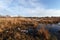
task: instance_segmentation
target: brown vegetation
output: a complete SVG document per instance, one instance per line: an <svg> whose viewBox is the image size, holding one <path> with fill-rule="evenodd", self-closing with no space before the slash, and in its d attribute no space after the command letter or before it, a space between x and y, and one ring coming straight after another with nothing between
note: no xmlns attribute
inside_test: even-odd
<svg viewBox="0 0 60 40"><path fill-rule="evenodd" d="M46 30L43 26L42 29L38 30L38 33L37 33L39 36L35 38L34 37L30 35L26 35L25 33L21 33L19 29L18 28L24 29L28 29L30 27L36 28L38 24L43 23L56 23L60 21L56 19L52 19L52 17L49 21L49 19L38 19L41 21L34 20L30 18L14 18L8 17L10 18L0 18L0 40L40 40L40 34L42 38L41 40L50 40L50 38L51 34L47 31L49 30Z"/></svg>

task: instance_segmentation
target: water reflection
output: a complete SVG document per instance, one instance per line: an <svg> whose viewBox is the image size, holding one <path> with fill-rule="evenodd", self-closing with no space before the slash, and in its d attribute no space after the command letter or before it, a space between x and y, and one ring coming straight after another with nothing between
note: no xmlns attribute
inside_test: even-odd
<svg viewBox="0 0 60 40"><path fill-rule="evenodd" d="M58 37L58 40L60 40L60 23L56 24L50 24L44 25L46 24L39 24L39 26L37 28L38 30L44 26L42 25L46 26L45 27L51 34L56 35L57 39Z"/></svg>

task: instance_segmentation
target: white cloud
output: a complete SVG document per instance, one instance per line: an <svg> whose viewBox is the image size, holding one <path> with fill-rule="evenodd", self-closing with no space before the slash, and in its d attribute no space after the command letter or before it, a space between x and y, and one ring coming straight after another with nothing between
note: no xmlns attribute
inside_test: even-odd
<svg viewBox="0 0 60 40"><path fill-rule="evenodd" d="M60 10L52 9L45 9L45 8L44 4L43 4L37 1L40 1L38 0L0 0L0 14L4 14L4 12L6 16L6 14L11 15L18 15L31 16L59 16L60 14ZM2 8L2 12L1 10ZM5 10L7 11L4 11Z"/></svg>
<svg viewBox="0 0 60 40"><path fill-rule="evenodd" d="M9 5L12 1L13 0L0 0L0 8L4 8L3 9L8 7Z"/></svg>

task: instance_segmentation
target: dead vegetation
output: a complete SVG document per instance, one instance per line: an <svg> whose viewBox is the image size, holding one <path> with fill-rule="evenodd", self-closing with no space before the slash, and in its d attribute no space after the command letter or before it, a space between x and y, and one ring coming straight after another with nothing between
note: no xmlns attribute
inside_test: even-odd
<svg viewBox="0 0 60 40"><path fill-rule="evenodd" d="M44 19L46 20L40 19L39 18L40 21L35 20L28 18L0 18L0 40L52 40L51 37L51 35L48 30L47 30L43 27L39 30L38 31L37 35L39 36L34 37L30 35L24 34L26 33L21 33L19 29L18 28L24 29L28 29L30 27L36 28L38 24L43 23L47 23L45 24L50 23L56 23L60 21L58 20L48 20Z"/></svg>

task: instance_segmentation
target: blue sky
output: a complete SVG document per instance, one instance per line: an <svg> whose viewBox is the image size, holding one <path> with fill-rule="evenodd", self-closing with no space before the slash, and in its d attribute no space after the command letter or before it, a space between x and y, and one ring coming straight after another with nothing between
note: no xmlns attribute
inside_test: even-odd
<svg viewBox="0 0 60 40"><path fill-rule="evenodd" d="M17 16L17 15L24 16L39 16L37 17L44 16L60 16L60 0L0 0L0 15L4 15Z"/></svg>

